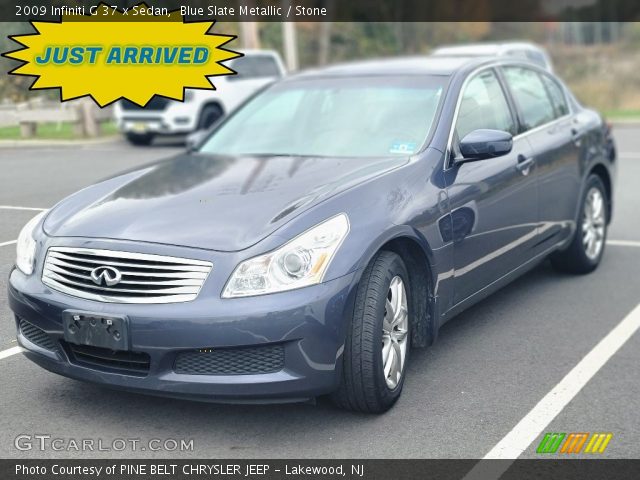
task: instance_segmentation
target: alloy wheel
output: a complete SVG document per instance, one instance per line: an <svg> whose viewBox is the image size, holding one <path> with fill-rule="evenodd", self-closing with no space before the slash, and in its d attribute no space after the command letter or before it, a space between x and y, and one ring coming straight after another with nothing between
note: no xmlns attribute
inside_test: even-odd
<svg viewBox="0 0 640 480"><path fill-rule="evenodd" d="M591 260L597 259L601 252L604 244L605 232L605 204L603 194L598 188L592 187L586 195L582 226L582 238L584 251L587 257Z"/></svg>
<svg viewBox="0 0 640 480"><path fill-rule="evenodd" d="M408 330L409 326L407 301L407 297L404 283L398 275L391 280L387 296L383 321L382 344L382 357L385 380L388 388L394 390L402 378L407 351Z"/></svg>

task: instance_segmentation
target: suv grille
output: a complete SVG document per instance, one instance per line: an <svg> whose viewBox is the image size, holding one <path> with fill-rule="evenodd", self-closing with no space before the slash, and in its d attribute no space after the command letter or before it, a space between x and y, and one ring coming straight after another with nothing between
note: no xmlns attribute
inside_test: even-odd
<svg viewBox="0 0 640 480"><path fill-rule="evenodd" d="M210 262L165 256L106 250L99 250L82 248L50 247L44 265L42 281L53 289L78 297L105 302L122 303L165 303L190 301L196 298L212 266Z"/></svg>
<svg viewBox="0 0 640 480"><path fill-rule="evenodd" d="M149 355L145 353L124 351L115 351L99 347L80 345L64 342L68 354L72 363L94 369L109 371L116 371L133 375L144 376L148 373L150 366L150 359Z"/></svg>
<svg viewBox="0 0 640 480"><path fill-rule="evenodd" d="M266 345L268 346L216 349L200 349L196 351L185 352L178 354L174 366L174 371L179 374L204 375L228 375L261 374L276 372L282 370L284 366L284 349L282 345Z"/></svg>
<svg viewBox="0 0 640 480"><path fill-rule="evenodd" d="M128 100L122 100L120 105L123 110L130 111L161 111L166 109L168 105L170 100L167 98L156 96L154 96L146 105L144 108Z"/></svg>
<svg viewBox="0 0 640 480"><path fill-rule="evenodd" d="M52 351L56 350L56 342L51 336L41 329L21 318L19 320L19 328L22 335L34 344L44 349Z"/></svg>

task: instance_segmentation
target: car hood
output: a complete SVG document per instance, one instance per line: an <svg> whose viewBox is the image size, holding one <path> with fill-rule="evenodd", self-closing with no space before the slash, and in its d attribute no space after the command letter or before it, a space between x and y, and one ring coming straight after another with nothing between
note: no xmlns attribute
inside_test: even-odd
<svg viewBox="0 0 640 480"><path fill-rule="evenodd" d="M407 158L387 158L375 159L277 156L229 157L198 154L185 154L120 175L91 186L67 198L54 207L45 220L44 231L51 236L104 238L161 243L222 251L238 251L252 246L307 209L336 194L407 162Z"/></svg>

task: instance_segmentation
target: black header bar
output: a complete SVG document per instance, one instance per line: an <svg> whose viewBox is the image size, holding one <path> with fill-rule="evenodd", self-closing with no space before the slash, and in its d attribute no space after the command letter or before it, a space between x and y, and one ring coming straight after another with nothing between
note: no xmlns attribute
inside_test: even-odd
<svg viewBox="0 0 640 480"><path fill-rule="evenodd" d="M99 7L101 1L71 0L0 0L0 21L10 22L29 21L59 21L61 13L70 12L96 16L108 22L115 19L109 7L127 8L127 18L137 21L166 21L166 12L178 10L190 21L210 21L215 20L227 22L247 21L354 22L459 22L506 22L523 21L546 22L560 21L615 22L640 21L640 3L636 0L402 0L146 0L146 7L138 6L141 1L107 0Z"/></svg>

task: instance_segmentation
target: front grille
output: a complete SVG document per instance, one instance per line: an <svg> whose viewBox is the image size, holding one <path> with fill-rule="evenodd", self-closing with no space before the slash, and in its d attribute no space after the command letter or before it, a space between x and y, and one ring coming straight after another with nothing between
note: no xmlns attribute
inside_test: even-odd
<svg viewBox="0 0 640 480"><path fill-rule="evenodd" d="M115 351L99 347L80 345L64 342L66 350L69 355L71 363L90 368L106 371L117 372L134 375L143 376L148 373L150 366L150 358L148 354L139 352L119 351Z"/></svg>
<svg viewBox="0 0 640 480"><path fill-rule="evenodd" d="M56 341L48 334L43 330L30 323L23 319L19 319L19 329L23 336L32 343L44 349L52 351L56 350Z"/></svg>
<svg viewBox="0 0 640 480"><path fill-rule="evenodd" d="M211 349L201 349L178 354L174 366L174 371L179 374L204 375L239 375L272 373L282 370L284 366L284 349L282 345L266 345L268 346L233 348Z"/></svg>
<svg viewBox="0 0 640 480"><path fill-rule="evenodd" d="M146 105L144 108L128 100L122 100L120 105L123 110L130 111L161 111L166 109L169 104L170 100L164 97L154 96Z"/></svg>
<svg viewBox="0 0 640 480"><path fill-rule="evenodd" d="M53 289L78 297L105 302L122 303L161 303L184 302L195 299L212 267L211 262L165 256L116 251L81 248L51 247L47 252L41 281ZM108 280L118 280L114 284Z"/></svg>

